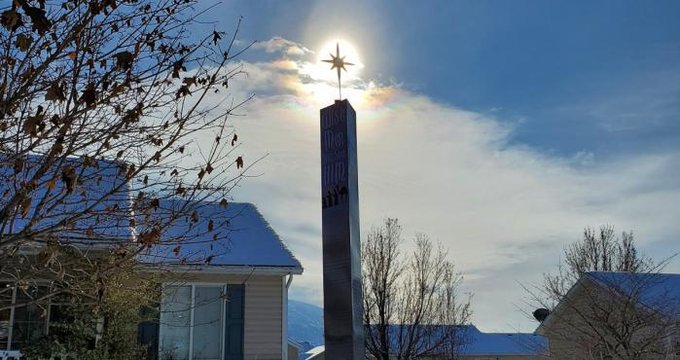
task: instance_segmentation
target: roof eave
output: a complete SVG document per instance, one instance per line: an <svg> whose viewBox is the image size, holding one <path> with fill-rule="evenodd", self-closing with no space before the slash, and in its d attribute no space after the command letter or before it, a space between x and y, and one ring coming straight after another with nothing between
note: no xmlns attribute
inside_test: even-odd
<svg viewBox="0 0 680 360"><path fill-rule="evenodd" d="M168 264L159 265L149 264L145 264L145 271L153 272L166 271L172 271L195 274L211 274L234 275L300 275L304 272L302 266L269 266L247 265L190 265Z"/></svg>

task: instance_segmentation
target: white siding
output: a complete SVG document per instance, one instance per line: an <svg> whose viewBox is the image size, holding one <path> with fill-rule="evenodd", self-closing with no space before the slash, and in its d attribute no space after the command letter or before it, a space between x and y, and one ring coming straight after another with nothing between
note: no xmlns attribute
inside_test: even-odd
<svg viewBox="0 0 680 360"><path fill-rule="evenodd" d="M245 291L245 313L244 336L244 354L246 360L280 360L282 356L282 323L283 319L282 308L283 304L282 291L282 284L284 277L254 277L247 281Z"/></svg>

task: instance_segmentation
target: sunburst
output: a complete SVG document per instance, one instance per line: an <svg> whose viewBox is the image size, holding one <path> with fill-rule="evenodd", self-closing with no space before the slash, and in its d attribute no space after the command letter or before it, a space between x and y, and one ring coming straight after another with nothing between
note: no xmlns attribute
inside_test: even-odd
<svg viewBox="0 0 680 360"><path fill-rule="evenodd" d="M336 45L336 54L334 55L330 52L331 59L322 60L323 62L332 63L331 70L337 69L338 87L339 95L339 99L342 100L341 81L341 70L347 71L346 66L351 66L356 64L345 61L345 56L340 57L339 45L339 41Z"/></svg>

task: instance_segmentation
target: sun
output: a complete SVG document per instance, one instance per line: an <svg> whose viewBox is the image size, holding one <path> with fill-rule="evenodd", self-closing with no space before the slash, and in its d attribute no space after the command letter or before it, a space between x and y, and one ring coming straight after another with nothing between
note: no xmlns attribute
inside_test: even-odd
<svg viewBox="0 0 680 360"><path fill-rule="evenodd" d="M340 56L344 57L344 61L354 64L355 65L345 67L346 70L342 70L342 77L343 87L359 80L359 76L364 66L361 60L359 53L356 48L351 42L341 39L329 40L322 45L316 53L316 58L314 62L310 64L304 72L315 80L320 80L337 86L337 74L335 69L331 69L332 64L322 61L330 59L336 54L336 46L339 46Z"/></svg>
<svg viewBox="0 0 680 360"><path fill-rule="evenodd" d="M361 88L362 80L360 77L361 71L364 66L357 48L349 41L342 39L333 39L325 42L315 53L315 59L303 65L302 73L309 77L311 81L301 86L308 95L321 103L325 103L338 98L337 68L333 68L333 64L325 61L331 59L336 56L337 47L339 47L340 58L344 58L343 61L354 65L347 65L341 70L342 88L342 97L358 101L363 97Z"/></svg>
<svg viewBox="0 0 680 360"><path fill-rule="evenodd" d="M352 66L347 66L343 72L343 78L350 79L359 75L360 71L363 67L359 54L355 46L348 41L344 40L332 40L326 42L318 53L318 57L317 62L321 68L328 71L332 65L324 61L332 58L336 53L336 51L339 47L340 53L340 57L344 58L344 61L352 63ZM332 78L335 78L332 71L330 71Z"/></svg>

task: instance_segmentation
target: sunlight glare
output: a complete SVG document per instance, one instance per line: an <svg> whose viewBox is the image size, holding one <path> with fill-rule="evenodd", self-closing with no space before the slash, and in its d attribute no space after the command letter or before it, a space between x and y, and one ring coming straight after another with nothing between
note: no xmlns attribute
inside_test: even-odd
<svg viewBox="0 0 680 360"><path fill-rule="evenodd" d="M325 103L338 97L337 82L337 71L331 68L331 64L321 61L331 59L331 54L334 56L336 52L336 45L339 44L340 50L340 55L347 62L353 63L355 65L345 66L347 71L343 70L341 75L343 98L349 98L357 101L361 101L364 92L361 88L361 81L359 74L364 67L356 47L346 40L339 39L337 40L327 41L316 54L316 61L303 66L302 73L306 74L312 79L317 81L302 86L310 95L318 101Z"/></svg>

